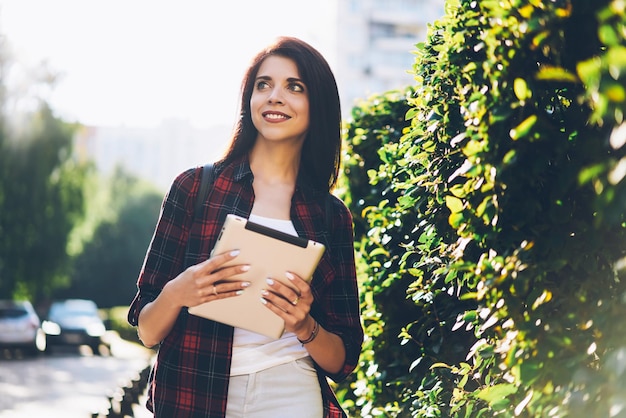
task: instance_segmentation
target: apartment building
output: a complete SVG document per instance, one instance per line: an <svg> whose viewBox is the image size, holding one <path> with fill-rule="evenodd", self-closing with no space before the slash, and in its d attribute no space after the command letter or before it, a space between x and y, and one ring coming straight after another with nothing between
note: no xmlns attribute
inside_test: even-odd
<svg viewBox="0 0 626 418"><path fill-rule="evenodd" d="M197 165L203 165L220 157L225 150L232 128L226 125L207 128L198 128L185 121L175 120L165 120L160 126L152 128L117 126L85 127L79 131L75 137L75 149L79 158L93 160L101 173L110 174L118 164L123 166L125 170L139 177L150 181L165 192L176 175L187 169Z"/></svg>
<svg viewBox="0 0 626 418"><path fill-rule="evenodd" d="M417 43L426 40L428 25L444 15L444 0L337 0L337 50L335 70L340 91L344 116L349 116L350 110L357 101L374 94L405 87L414 83L413 76L408 72L412 69L415 59L414 50Z"/></svg>

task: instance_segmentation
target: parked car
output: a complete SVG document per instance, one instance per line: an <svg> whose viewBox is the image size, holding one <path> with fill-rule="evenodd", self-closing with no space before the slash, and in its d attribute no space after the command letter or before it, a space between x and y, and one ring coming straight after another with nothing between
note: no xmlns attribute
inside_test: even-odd
<svg viewBox="0 0 626 418"><path fill-rule="evenodd" d="M0 347L5 348L15 348L23 350L25 353L35 355L43 352L46 348L46 336L41 327L41 323L40 319L32 305L29 301L0 300Z"/></svg>
<svg viewBox="0 0 626 418"><path fill-rule="evenodd" d="M103 342L102 338L106 332L106 328L98 310L96 303L90 300L80 299L67 299L69 300L56 301L51 304L46 320L43 322L42 327L47 336L48 349L52 349L55 346L73 346L88 345L92 350L95 355L100 354L100 346Z"/></svg>

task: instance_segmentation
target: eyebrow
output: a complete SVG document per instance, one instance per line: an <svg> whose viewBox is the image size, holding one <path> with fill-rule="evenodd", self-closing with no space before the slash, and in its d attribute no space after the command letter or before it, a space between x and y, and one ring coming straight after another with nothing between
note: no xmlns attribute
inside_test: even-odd
<svg viewBox="0 0 626 418"><path fill-rule="evenodd" d="M306 85L302 79L295 77L290 77L286 79L289 82L298 82L303 84ZM268 81L272 80L272 77L263 75L256 77L255 81L256 80L261 80Z"/></svg>

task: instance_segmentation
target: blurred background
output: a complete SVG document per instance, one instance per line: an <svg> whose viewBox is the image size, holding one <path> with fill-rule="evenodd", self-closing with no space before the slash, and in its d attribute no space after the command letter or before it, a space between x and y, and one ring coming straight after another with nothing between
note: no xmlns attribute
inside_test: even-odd
<svg viewBox="0 0 626 418"><path fill-rule="evenodd" d="M139 349L135 331L126 324L126 310L135 293L135 283L154 228L163 196L175 176L184 170L216 159L224 150L237 114L240 81L252 56L279 35L293 35L310 43L326 57L337 78L345 120L350 118L351 106L369 95L410 86L415 44L426 39L427 25L443 15L443 0L239 0L220 2L185 0L0 0L0 285L0 357L4 360L0 367L0 417L44 416L81 417L97 408L112 410L118 395L110 394L120 379L132 380L123 391L136 404L137 384L143 382L149 354Z"/></svg>
<svg viewBox="0 0 626 418"><path fill-rule="evenodd" d="M203 163L221 153L236 117L240 81L251 57L280 34L300 37L321 51L332 67L338 81L344 114L349 117L351 105L359 98L412 84L412 78L407 72L412 66L414 44L425 39L427 26L443 14L443 0L363 0L269 1L239 0L217 3L194 0L160 1L2 0L0 4L0 28L22 70L22 75L12 74L12 82L35 94L32 81L22 79L49 72L53 81L50 85L37 87L36 95L47 99L58 117L85 125L75 138L82 157L93 159L105 173L121 163L131 172L151 180L162 189L166 188L174 175L191 164Z"/></svg>
<svg viewBox="0 0 626 418"><path fill-rule="evenodd" d="M178 0L0 0L0 418L35 416L103 418L95 407L121 413L123 399L137 406L153 352L139 344L125 317L164 196L177 173L219 158L236 118L240 80L252 55L279 35L295 35L312 44L326 56L337 78L346 125L345 183L351 181L346 200L355 214L359 276L364 295L361 305L367 335L360 367L339 393L350 409L369 416L395 414L521 414L546 411L583 416L625 416L623 313L623 240L624 116L624 0L573 2L535 1L511 10L509 2L448 0L444 17L444 0L232 0L225 2Z"/></svg>
<svg viewBox="0 0 626 418"><path fill-rule="evenodd" d="M103 308L128 305L135 291L135 282L165 193L174 177L185 169L214 160L222 153L236 117L241 78L252 56L279 35L297 36L313 45L327 58L337 78L345 120L349 120L352 105L373 94L406 87L415 83L408 71L413 67L415 45L425 39L428 25L443 15L443 0L366 0L266 1L242 0L220 3L190 0L170 1L0 0L1 61L4 110L0 192L0 298L30 298L41 313L54 299L74 297L94 300Z"/></svg>

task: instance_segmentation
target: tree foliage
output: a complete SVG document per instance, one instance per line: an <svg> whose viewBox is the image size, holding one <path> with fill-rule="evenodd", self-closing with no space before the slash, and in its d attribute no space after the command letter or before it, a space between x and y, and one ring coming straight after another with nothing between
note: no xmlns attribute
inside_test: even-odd
<svg viewBox="0 0 626 418"><path fill-rule="evenodd" d="M49 294L54 287L62 284L67 277L68 261L67 246L70 233L83 214L83 182L88 167L78 163L72 153L72 142L75 125L66 123L55 117L51 109L44 103L37 112L24 116L19 125L3 125L0 134L0 295L39 298Z"/></svg>
<svg viewBox="0 0 626 418"><path fill-rule="evenodd" d="M406 129L398 117L393 127L367 119L388 104L371 104L389 99L382 96L362 107L364 116L355 118L347 136L356 155L347 160L346 174L380 163L369 171L370 188L351 186L351 202L374 202L362 211L369 241L358 249L366 263L362 305L367 335L366 346L353 388L354 409L363 416L502 416L561 417L618 416L626 391L626 351L621 322L626 314L626 283L620 268L626 255L625 181L626 139L623 110L626 97L626 33L624 2L607 0L484 1L448 0L445 17L431 25L427 41L419 46L414 71L418 82L406 116L411 125L399 139L391 133Z"/></svg>
<svg viewBox="0 0 626 418"><path fill-rule="evenodd" d="M70 286L53 292L56 298L85 298L93 300L102 308L128 305L136 292L136 281L158 217L162 196L152 185L133 176L118 167L109 181L102 179L97 180L99 194L90 195L92 200L88 206L90 214L96 219L93 232L85 240L84 244L73 260Z"/></svg>

